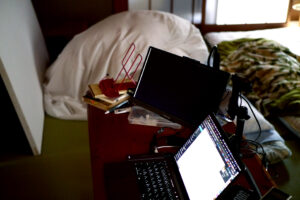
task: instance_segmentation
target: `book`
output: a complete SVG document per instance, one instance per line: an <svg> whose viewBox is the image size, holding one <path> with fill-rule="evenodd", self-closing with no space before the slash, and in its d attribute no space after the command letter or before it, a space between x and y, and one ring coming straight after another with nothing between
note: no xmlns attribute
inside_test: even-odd
<svg viewBox="0 0 300 200"><path fill-rule="evenodd" d="M104 94L102 92L98 84L91 84L87 87L89 87L89 91L90 90L93 97L93 98L102 100L103 101L107 102L111 104L118 103L116 102L121 102L128 99L129 97L127 93L127 90L120 90L119 93L121 95L115 98L112 98L108 97Z"/></svg>
<svg viewBox="0 0 300 200"><path fill-rule="evenodd" d="M87 94L82 97L82 98L84 102L100 109L106 111L110 109L110 104L106 102L99 99L92 98L94 97L88 92L87 93Z"/></svg>
<svg viewBox="0 0 300 200"><path fill-rule="evenodd" d="M118 101L113 103L109 103L100 99L94 98L90 91L88 91L82 98L84 102L98 108L102 110L107 111L123 102L129 99L129 96L130 95L126 95L127 98L123 98Z"/></svg>

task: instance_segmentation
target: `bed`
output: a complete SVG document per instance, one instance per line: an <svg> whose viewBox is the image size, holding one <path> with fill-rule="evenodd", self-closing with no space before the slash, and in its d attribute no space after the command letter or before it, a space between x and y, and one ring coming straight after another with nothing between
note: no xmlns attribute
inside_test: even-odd
<svg viewBox="0 0 300 200"><path fill-rule="evenodd" d="M299 62L300 60L300 41L299 37L300 31L300 27L286 27L284 28L279 28L262 30L230 32L212 32L205 35L205 39L210 46L218 45L222 58L221 64L224 70L229 71L233 73L237 73L250 79L253 85L253 92L247 95L264 116L269 116L278 118L286 127L298 137L300 137L300 116L299 96L300 78L299 74L300 66ZM243 67L235 65L234 62L242 63ZM251 68L256 68L255 73L251 72ZM229 50L232 44L233 49Z"/></svg>
<svg viewBox="0 0 300 200"><path fill-rule="evenodd" d="M87 29L81 33L76 35L66 46L52 65L47 69L44 85L44 99L45 111L50 115L60 119L87 120L86 111L87 105L83 102L82 97L88 89L89 84L97 83L101 80L106 77L116 78L122 67L122 60L131 46L134 45L134 50L132 58L129 62L133 62L137 55L141 55L144 59L149 46L153 46L181 56L186 56L198 60L202 63L206 63L209 53L209 47L199 29L188 21L170 13L159 11L140 10L138 11L126 11L112 15ZM241 99L243 105L254 112L249 112L251 119L246 121L244 134L247 139L253 139L262 145L270 163L277 163L290 156L292 151L285 145L284 140L276 130L254 106ZM253 115L257 117L261 125L261 133L260 133L256 122ZM134 77L136 81L139 74L140 67ZM209 44L213 45L213 43L207 40Z"/></svg>

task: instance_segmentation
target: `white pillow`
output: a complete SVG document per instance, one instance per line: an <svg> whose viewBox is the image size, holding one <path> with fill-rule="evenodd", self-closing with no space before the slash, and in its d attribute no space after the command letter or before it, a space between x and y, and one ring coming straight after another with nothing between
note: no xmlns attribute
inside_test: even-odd
<svg viewBox="0 0 300 200"><path fill-rule="evenodd" d="M86 105L82 101L82 97L88 89L88 84L97 83L108 74L110 77L115 78L122 67L121 62L131 44L134 43L136 48L129 62L132 62L139 52L145 58L149 46L153 46L176 54L182 56L187 56L199 60L204 63L208 56L208 51L200 32L196 27L186 20L171 14L158 11L127 11L109 17L99 22L82 33L75 36L65 48L54 63L48 69L46 73L46 80L44 86L44 97L45 109L48 114L54 117L65 119L73 119L86 120ZM144 60L143 60L139 69L141 69ZM136 74L138 77L139 71ZM126 75L123 72L122 76Z"/></svg>

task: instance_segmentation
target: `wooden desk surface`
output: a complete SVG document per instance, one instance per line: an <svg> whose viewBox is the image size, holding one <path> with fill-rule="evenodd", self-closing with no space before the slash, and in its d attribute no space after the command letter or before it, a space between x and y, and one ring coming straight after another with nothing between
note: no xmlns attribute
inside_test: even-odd
<svg viewBox="0 0 300 200"><path fill-rule="evenodd" d="M121 114L117 115L113 114L106 114L101 110L89 105L88 108L88 118L89 136L90 146L91 162L93 182L94 200L104 200L106 199L103 169L104 163L123 161L127 158L128 155L139 154L146 154L150 152L150 144L154 135L159 129L158 127L154 127L137 125L128 124L128 114ZM268 191L271 187L275 185L269 175L262 166L260 161L257 158L253 157L243 160L250 170L260 189L262 194ZM240 176L237 181L237 182L245 187L249 187L244 176Z"/></svg>

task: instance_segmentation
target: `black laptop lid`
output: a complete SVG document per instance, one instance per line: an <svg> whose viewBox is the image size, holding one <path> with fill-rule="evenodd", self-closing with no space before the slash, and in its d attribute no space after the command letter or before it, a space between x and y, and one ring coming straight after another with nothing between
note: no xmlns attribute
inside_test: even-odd
<svg viewBox="0 0 300 200"><path fill-rule="evenodd" d="M229 79L229 74L223 71L217 70L202 64L199 62L185 57L181 57L173 54L150 46L149 48L138 83L137 87L133 96L136 103L145 107L169 119L180 123L184 125L195 127L202 121L203 121L208 114L217 110Z"/></svg>

